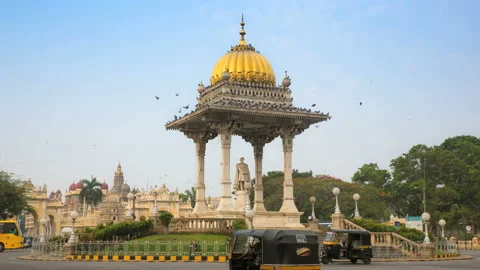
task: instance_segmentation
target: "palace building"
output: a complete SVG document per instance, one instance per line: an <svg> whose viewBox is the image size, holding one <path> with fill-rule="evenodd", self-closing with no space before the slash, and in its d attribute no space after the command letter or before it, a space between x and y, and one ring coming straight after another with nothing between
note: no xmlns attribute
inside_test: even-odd
<svg viewBox="0 0 480 270"><path fill-rule="evenodd" d="M25 223L25 230L27 235L32 235L39 236L42 232L40 219L46 219L47 223L43 229L46 235L52 236L71 231L72 221L70 217L70 212L74 210L79 213L79 217L75 223L75 227L94 227L100 224L105 224L111 222L118 222L135 219L138 220L143 216L147 218L154 218L162 211L167 211L173 214L175 218L186 217L193 211L190 200L184 201L180 200L180 195L178 188L174 191L170 191L165 184L159 187L153 186L147 190L141 189L131 189L129 185L125 181L122 169L120 162L114 174L113 185L111 190L106 182L101 185L101 189L103 194L102 202L95 206L90 206L79 200L79 195L83 187L82 181L75 182L70 185L64 195L59 189L55 192L47 193L47 185L36 187L30 181L27 183L28 197L29 197L28 204L36 211L26 214ZM134 199L129 200L127 195L131 192L134 196Z"/></svg>

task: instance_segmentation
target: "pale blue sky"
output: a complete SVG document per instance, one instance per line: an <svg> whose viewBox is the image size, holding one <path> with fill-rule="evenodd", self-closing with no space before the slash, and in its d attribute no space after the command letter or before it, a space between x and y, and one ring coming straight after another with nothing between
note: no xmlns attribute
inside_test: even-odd
<svg viewBox="0 0 480 270"><path fill-rule="evenodd" d="M167 184L172 190L178 186L182 191L194 183L195 171L194 143L178 132L164 130L164 125L182 105L195 103L198 81L208 82L212 68L219 58L238 42L240 13L245 13L247 40L269 59L280 83L284 70L289 70L295 105L307 107L312 103L333 116L332 120L309 129L294 141L293 167L302 170L312 170L316 174L327 173L349 181L354 172L365 163L374 162L385 168L391 160L418 143L430 145L439 144L447 137L465 134L479 136L480 66L479 1L225 1L59 1L1 1L0 9L0 168L32 179L36 186L47 182L50 190L65 190L73 180L94 175L111 186L117 162L121 160L127 182L132 185L145 186L148 178L150 184ZM220 145L217 139L207 145L206 180L208 193L218 195L220 178ZM284 169L281 141L277 139L265 148L264 172ZM253 171L253 150L238 137L232 143L232 165L243 155Z"/></svg>

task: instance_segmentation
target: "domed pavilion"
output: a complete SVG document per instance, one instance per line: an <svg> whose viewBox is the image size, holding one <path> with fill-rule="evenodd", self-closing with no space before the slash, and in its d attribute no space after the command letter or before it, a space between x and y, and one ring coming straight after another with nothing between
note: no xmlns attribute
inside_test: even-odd
<svg viewBox="0 0 480 270"><path fill-rule="evenodd" d="M299 221L300 213L294 203L292 168L293 139L313 124L328 120L330 116L321 112L293 106L292 101L291 80L286 71L280 86L276 84L276 77L270 62L245 40L245 25L242 14L240 41L218 60L212 71L209 86L198 85L198 103L193 111L166 123L166 130L179 130L195 142L197 159L196 203L192 214L201 217L242 217L245 213L241 194L244 199L247 195L236 191L237 199L234 207L232 200L232 183L230 173L230 152L232 135L241 136L244 140L252 145L255 159L255 168L251 169L256 180L254 188L254 203L253 210L255 214L253 221L255 228L283 227L303 228ZM263 200L262 169L263 147L279 136L283 141L284 163L283 203L279 211L266 211ZM209 210L205 198L204 170L206 143L220 135L222 154L221 198L215 211Z"/></svg>

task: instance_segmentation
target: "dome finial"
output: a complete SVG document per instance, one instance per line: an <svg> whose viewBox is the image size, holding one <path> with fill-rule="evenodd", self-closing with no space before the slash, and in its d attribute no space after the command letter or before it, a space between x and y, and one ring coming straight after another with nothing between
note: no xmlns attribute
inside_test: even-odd
<svg viewBox="0 0 480 270"><path fill-rule="evenodd" d="M239 45L247 45L246 40L245 42L244 36L246 35L246 31L244 29L245 24L244 21L244 16L242 12L241 22L240 25L241 25L241 29L239 33L240 33L241 37L241 40L239 41Z"/></svg>

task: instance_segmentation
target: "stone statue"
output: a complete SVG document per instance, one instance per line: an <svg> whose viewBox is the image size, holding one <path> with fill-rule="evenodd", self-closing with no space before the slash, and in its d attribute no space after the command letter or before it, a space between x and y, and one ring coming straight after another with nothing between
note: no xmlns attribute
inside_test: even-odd
<svg viewBox="0 0 480 270"><path fill-rule="evenodd" d="M245 182L250 182L250 174L248 166L245 162L244 164L244 159L242 156L240 159L240 163L237 164L236 167L237 168L235 178L234 186L234 190L238 191L242 191L245 190L244 186Z"/></svg>

